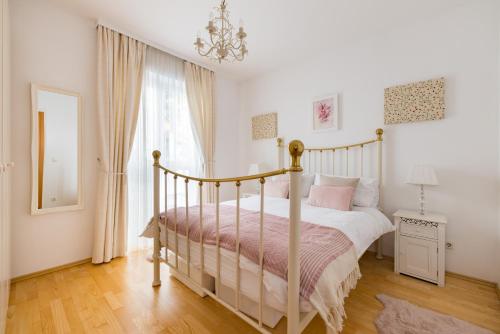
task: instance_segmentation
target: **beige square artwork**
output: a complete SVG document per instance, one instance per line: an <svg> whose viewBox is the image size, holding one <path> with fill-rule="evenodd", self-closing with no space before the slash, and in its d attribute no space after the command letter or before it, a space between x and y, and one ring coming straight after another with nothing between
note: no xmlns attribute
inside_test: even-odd
<svg viewBox="0 0 500 334"><path fill-rule="evenodd" d="M445 105L444 99L445 85L444 78L439 78L430 80L418 82L386 88L384 92L384 124L393 124L444 119Z"/></svg>
<svg viewBox="0 0 500 334"><path fill-rule="evenodd" d="M252 117L252 136L253 140L272 138L277 138L277 113L267 113L269 114L264 114Z"/></svg>

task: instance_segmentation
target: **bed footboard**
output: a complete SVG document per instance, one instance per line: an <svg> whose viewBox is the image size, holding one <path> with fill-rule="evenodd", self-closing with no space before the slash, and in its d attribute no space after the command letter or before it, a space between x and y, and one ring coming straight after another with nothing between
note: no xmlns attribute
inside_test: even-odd
<svg viewBox="0 0 500 334"><path fill-rule="evenodd" d="M156 287L161 285L160 271L160 263L163 262L170 266L173 275L201 296L207 295L215 299L262 333L268 333L263 323L264 289L264 199L266 179L283 174L290 174L290 189L289 196L290 200L289 223L288 287L287 322L287 333L292 334L300 333L301 326L299 307L300 273L299 251L300 237L301 207L301 174L303 170L300 161L304 148L302 142L296 140L289 143L290 167L260 174L231 178L214 179L193 177L174 172L160 165L161 152L153 151L154 185L154 214L153 218L154 234L154 249L153 253L154 275L152 285ZM185 221L189 221L189 182L197 182L199 195L199 231L203 231L203 200L204 186L208 184L215 184L215 229L216 271L214 289L204 283L204 275L209 275L205 272L204 257L204 246L203 233L199 233L200 254L199 263L199 270L191 270L190 238L186 237L185 263L185 270L180 270L179 245L177 226L178 215L177 200L177 183L179 178L184 180L185 188ZM243 181L260 181L259 260L259 282L258 316L254 319L241 312L240 307L240 197L240 189ZM220 214L220 183L233 183L235 187L236 201L235 223L236 235L235 265L236 281L234 307L220 298L219 294L221 281L220 226L219 218ZM175 235L173 242L168 238L168 230L172 228L166 224L164 231L164 235L166 254L165 258L161 258L160 223L160 171L164 174L165 203L164 210L168 210L167 182L168 176L172 176L174 193L173 208L173 231ZM175 261L170 261L167 249L174 249ZM185 227L185 235L190 236L189 223ZM193 274L198 276L198 280L193 278Z"/></svg>

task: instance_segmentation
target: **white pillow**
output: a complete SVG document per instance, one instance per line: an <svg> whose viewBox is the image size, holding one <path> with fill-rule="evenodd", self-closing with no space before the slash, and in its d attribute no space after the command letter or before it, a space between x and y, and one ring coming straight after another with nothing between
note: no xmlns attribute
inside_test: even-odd
<svg viewBox="0 0 500 334"><path fill-rule="evenodd" d="M353 205L357 206L368 207L377 207L379 202L379 180L375 178L371 178L361 177L355 192L353 199Z"/></svg>
<svg viewBox="0 0 500 334"><path fill-rule="evenodd" d="M312 184L314 183L315 177L314 175L310 175L304 174L303 173L301 182L302 188L302 197L308 197L309 195Z"/></svg>
<svg viewBox="0 0 500 334"><path fill-rule="evenodd" d="M359 181L354 194L353 201L353 205L363 207L377 207L379 202L379 183L378 179L374 178L360 177ZM316 174L314 184L319 185L320 174ZM321 174L330 177L334 175ZM335 176L340 178L344 176Z"/></svg>
<svg viewBox="0 0 500 334"><path fill-rule="evenodd" d="M310 189L315 179L315 175L311 175L303 174L301 176L302 193L302 197L308 197L309 195ZM289 176L290 175L287 174L283 175L275 176L271 179L274 181L289 181Z"/></svg>

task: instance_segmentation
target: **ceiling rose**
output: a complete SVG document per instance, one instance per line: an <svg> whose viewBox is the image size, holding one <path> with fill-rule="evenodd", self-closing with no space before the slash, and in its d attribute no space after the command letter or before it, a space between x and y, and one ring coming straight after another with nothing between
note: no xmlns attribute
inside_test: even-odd
<svg viewBox="0 0 500 334"><path fill-rule="evenodd" d="M196 49L200 55L216 60L220 63L224 60L229 61L242 61L248 52L245 39L247 35L244 31L242 22L240 21L238 32L233 35L233 27L229 20L229 12L227 9L226 1L222 0L220 6L214 8L215 14L211 13L206 29L209 35L208 40L203 39L198 35L194 44Z"/></svg>

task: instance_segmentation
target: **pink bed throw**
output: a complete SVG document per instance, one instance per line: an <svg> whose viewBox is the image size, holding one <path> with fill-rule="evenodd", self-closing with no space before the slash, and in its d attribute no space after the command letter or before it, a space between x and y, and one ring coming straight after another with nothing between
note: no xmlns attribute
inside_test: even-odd
<svg viewBox="0 0 500 334"><path fill-rule="evenodd" d="M344 233L339 230L302 221L301 226L300 261L300 293L302 297L308 300L314 290L319 278L327 266L338 257L353 249L353 243ZM288 229L289 219L269 214L264 214L264 269L286 280L287 276L288 256ZM259 264L259 228L260 216L259 212L240 209L240 253L255 263ZM236 251L236 226L235 222L236 208L232 206L220 205L219 219L220 233L220 246L231 251ZM216 207L212 204L205 204L203 208L203 243L216 245ZM191 206L189 210L189 239L198 243L200 239L199 218L199 206ZM179 234L186 235L186 225L185 208L177 208L177 230ZM167 211L168 228L174 231L174 209ZM161 223L164 223L165 213L161 216Z"/></svg>

